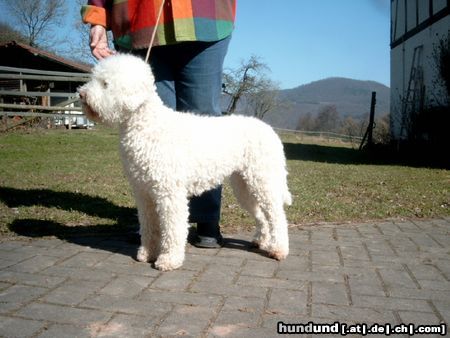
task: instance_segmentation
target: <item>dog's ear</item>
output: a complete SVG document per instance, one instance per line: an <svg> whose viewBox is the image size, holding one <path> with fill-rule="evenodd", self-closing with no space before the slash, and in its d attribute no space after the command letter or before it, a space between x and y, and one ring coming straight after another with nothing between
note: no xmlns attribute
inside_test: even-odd
<svg viewBox="0 0 450 338"><path fill-rule="evenodd" d="M122 96L123 98L122 105L124 109L127 113L133 113L137 111L142 105L152 97L152 94L156 92L156 89L154 88L154 84L150 82L148 78L140 77L136 79L136 80L130 88L125 89Z"/></svg>
<svg viewBox="0 0 450 338"><path fill-rule="evenodd" d="M139 107L153 95L156 91L154 82L155 82L150 66L141 59L130 55L122 55L120 61L122 76L122 83L121 97L123 97L122 105L127 112L132 113L139 109Z"/></svg>

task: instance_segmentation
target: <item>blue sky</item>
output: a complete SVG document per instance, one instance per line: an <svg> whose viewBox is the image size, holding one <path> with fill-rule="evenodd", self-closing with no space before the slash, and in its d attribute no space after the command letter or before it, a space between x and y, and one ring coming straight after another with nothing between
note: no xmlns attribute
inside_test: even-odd
<svg viewBox="0 0 450 338"><path fill-rule="evenodd" d="M271 69L270 77L284 89L329 77L344 77L362 80L374 80L389 86L390 68L389 56L390 52L389 42L390 22L389 10L390 0L238 0L236 27L226 61L226 66L234 67L242 60L253 54L260 56Z"/></svg>
<svg viewBox="0 0 450 338"><path fill-rule="evenodd" d="M258 55L271 69L270 78L279 84L283 90L329 77L343 77L377 81L389 86L390 77L389 42L390 23L389 10L390 0L237 0L238 4L236 26L225 63L225 67L234 68L238 66L241 60L246 60L252 55ZM75 1L67 1L70 7L70 16L77 19L79 10ZM67 31L61 30L61 34L69 34L73 28L69 23Z"/></svg>

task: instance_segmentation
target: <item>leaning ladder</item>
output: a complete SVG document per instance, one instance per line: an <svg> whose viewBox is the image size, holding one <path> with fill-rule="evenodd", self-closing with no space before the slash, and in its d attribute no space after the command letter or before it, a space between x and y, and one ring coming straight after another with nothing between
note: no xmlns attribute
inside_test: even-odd
<svg viewBox="0 0 450 338"><path fill-rule="evenodd" d="M412 60L408 85L402 104L402 108L400 138L403 139L407 138L411 121L413 117L412 115L418 111L422 102L423 96L423 72L422 63L423 45L415 47Z"/></svg>

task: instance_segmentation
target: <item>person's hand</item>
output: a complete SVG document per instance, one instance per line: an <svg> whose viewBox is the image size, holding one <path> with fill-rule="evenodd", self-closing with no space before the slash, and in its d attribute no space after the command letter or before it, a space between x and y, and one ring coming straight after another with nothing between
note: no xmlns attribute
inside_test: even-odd
<svg viewBox="0 0 450 338"><path fill-rule="evenodd" d="M93 25L90 30L90 46L92 55L97 59L100 60L114 54L114 52L108 46L108 40L106 30L103 26L99 25Z"/></svg>

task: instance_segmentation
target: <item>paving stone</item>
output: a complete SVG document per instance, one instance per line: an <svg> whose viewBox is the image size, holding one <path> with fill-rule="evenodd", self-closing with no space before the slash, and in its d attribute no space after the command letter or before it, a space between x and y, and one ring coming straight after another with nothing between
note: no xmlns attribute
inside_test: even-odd
<svg viewBox="0 0 450 338"><path fill-rule="evenodd" d="M441 316L442 316L443 320L446 321L447 325L449 325L450 321L450 300L447 296L446 298L442 298L441 300L433 300L432 302Z"/></svg>
<svg viewBox="0 0 450 338"><path fill-rule="evenodd" d="M304 288L305 283L301 281L290 280L286 279L272 278L268 278L248 276L243 276L241 275L236 283L239 285L251 286L260 287L267 287L287 289L300 289Z"/></svg>
<svg viewBox="0 0 450 338"><path fill-rule="evenodd" d="M413 323L416 325L435 325L440 324L440 321L438 317L433 313L426 312L408 311L398 311L399 316L403 324L404 323Z"/></svg>
<svg viewBox="0 0 450 338"><path fill-rule="evenodd" d="M31 273L38 272L44 269L54 265L59 259L58 257L48 256L35 256L21 262L6 268L10 271L26 272Z"/></svg>
<svg viewBox="0 0 450 338"><path fill-rule="evenodd" d="M118 297L106 295L100 295L91 297L82 302L79 307L111 312L118 312L126 314L157 316L162 316L171 310L172 306L171 304L167 303L149 302L145 300L136 299L132 299L128 297Z"/></svg>
<svg viewBox="0 0 450 338"><path fill-rule="evenodd" d="M0 280L9 283L16 284L16 283L28 285L33 285L41 287L52 288L61 283L67 278L65 277L56 277L43 275L36 273L27 273L12 271L4 270L0 270Z"/></svg>
<svg viewBox="0 0 450 338"><path fill-rule="evenodd" d="M75 338L73 337L82 338L89 338L94 337L95 332L98 325L94 325L91 327L85 327L67 324L50 324L50 326L43 329L37 337L42 338L56 338L54 337L63 338Z"/></svg>
<svg viewBox="0 0 450 338"><path fill-rule="evenodd" d="M349 305L349 300L347 295L346 286L342 283L313 282L312 285L312 302L317 303L337 305Z"/></svg>
<svg viewBox="0 0 450 338"><path fill-rule="evenodd" d="M271 338L277 335L276 329L258 328L248 328L233 324L229 324L225 325L216 325L211 328L207 337L219 337L240 338L244 337L249 338Z"/></svg>
<svg viewBox="0 0 450 338"><path fill-rule="evenodd" d="M256 312L261 313L263 309L266 300L263 298L251 297L229 296L228 298L227 296L222 309L224 311L236 310L240 312Z"/></svg>
<svg viewBox="0 0 450 338"><path fill-rule="evenodd" d="M268 302L267 311L268 313L277 314L296 315L307 314L307 294L306 290L302 291L291 290L273 289L270 295L269 304Z"/></svg>
<svg viewBox="0 0 450 338"><path fill-rule="evenodd" d="M165 318L158 328L156 332L157 335L166 336L177 336L179 335L196 337L201 336L202 332L206 330L210 321L214 315L209 307L195 306L177 305L167 318Z"/></svg>
<svg viewBox="0 0 450 338"><path fill-rule="evenodd" d="M100 271L110 272L116 274L131 275L151 277L149 279L159 276L161 272L153 268L150 263L144 263L140 262L132 261L128 264L118 263L112 261L108 259L100 262L95 265L95 270Z"/></svg>
<svg viewBox="0 0 450 338"><path fill-rule="evenodd" d="M152 284L151 287L152 289L171 290L177 290L181 291L187 289L194 277L195 273L194 271L180 270L174 270L176 271L171 271L164 274L159 275Z"/></svg>
<svg viewBox="0 0 450 338"><path fill-rule="evenodd" d="M143 337L150 337L156 326L159 322L159 317L145 316L135 316L123 314L119 314L114 316L114 318L107 323L102 325L98 325L96 333L98 337L125 337L130 338L134 337L138 338Z"/></svg>
<svg viewBox="0 0 450 338"><path fill-rule="evenodd" d="M432 309L429 305L425 300L411 299L400 298L386 297L368 296L360 295L354 295L352 298L354 305L358 307L364 307L381 309L394 310L418 311L425 312L432 312Z"/></svg>
<svg viewBox="0 0 450 338"><path fill-rule="evenodd" d="M11 285L11 283L0 282L0 291L10 287Z"/></svg>
<svg viewBox="0 0 450 338"><path fill-rule="evenodd" d="M247 260L247 261L241 272L242 275L254 276L265 277L271 277L274 275L275 271L278 267L278 265L276 261L261 261Z"/></svg>
<svg viewBox="0 0 450 338"><path fill-rule="evenodd" d="M260 285L245 285L225 284L197 281L190 287L190 291L200 293L204 293L208 294L228 296L229 295L239 295L243 297L257 297L262 298L266 296L267 291L267 287Z"/></svg>
<svg viewBox="0 0 450 338"><path fill-rule="evenodd" d="M356 278L349 276L349 285L352 295L363 295L382 296L386 296L382 286L377 278L367 279Z"/></svg>
<svg viewBox="0 0 450 338"><path fill-rule="evenodd" d="M184 305L211 307L212 308L217 306L221 302L223 297L216 295L196 293L192 292L178 291L170 291L162 292L159 290L155 290L149 289L140 294L138 300L143 301L149 303L166 303Z"/></svg>
<svg viewBox="0 0 450 338"><path fill-rule="evenodd" d="M32 257L36 256L36 252L22 252L22 246L20 250L5 251L1 251L0 254L2 258L2 260L0 263L0 267L3 268L19 263L28 259Z"/></svg>
<svg viewBox="0 0 450 338"><path fill-rule="evenodd" d="M64 243L64 241L60 239L54 238L40 238L33 241L33 246L35 246L47 248L54 248Z"/></svg>
<svg viewBox="0 0 450 338"><path fill-rule="evenodd" d="M314 250L311 252L312 258L312 262L313 266L316 265L324 265L339 266L340 264L340 258L334 247L334 251L330 251L326 252L319 250Z"/></svg>
<svg viewBox="0 0 450 338"><path fill-rule="evenodd" d="M266 261L270 261L271 259L267 257L266 253L259 251L256 249L246 248L242 248L238 249L233 247L224 247L217 252L217 256L220 257L232 257L240 259L248 259ZM209 251L212 249L203 249Z"/></svg>
<svg viewBox="0 0 450 338"><path fill-rule="evenodd" d="M421 289L419 290L403 288L397 288L395 289L389 290L389 295L394 298L408 298L412 299L433 300L440 300L448 298L448 293L445 291L427 290Z"/></svg>
<svg viewBox="0 0 450 338"><path fill-rule="evenodd" d="M423 230L413 222L411 221L405 221L403 222L395 222L395 224L399 229L400 227L401 231L409 233L421 232Z"/></svg>
<svg viewBox="0 0 450 338"><path fill-rule="evenodd" d="M96 293L100 289L104 286L104 282L96 281L89 281L76 279L74 280L72 279L59 286L55 289L46 294L41 300L46 302L59 304L66 305L77 305L90 296Z"/></svg>
<svg viewBox="0 0 450 338"><path fill-rule="evenodd" d="M412 272L416 279L420 280L439 281L446 281L445 277L435 266L431 265L408 265L408 269Z"/></svg>
<svg viewBox="0 0 450 338"><path fill-rule="evenodd" d="M363 245L360 245L356 246L354 242L353 245L355 246L351 246L347 245L347 246L340 245L339 248L342 254L345 263L346 258L347 259L356 259L362 261L370 261L370 258L367 251L366 250Z"/></svg>
<svg viewBox="0 0 450 338"><path fill-rule="evenodd" d="M241 266L230 265L226 265L222 266L215 264L211 264L204 268L204 271L195 279L198 281L214 283L218 283L222 284L223 283L232 284L234 280L238 277L241 271Z"/></svg>
<svg viewBox="0 0 450 338"><path fill-rule="evenodd" d="M45 327L45 323L38 321L25 319L21 318L9 317L0 316L0 336L3 337L13 338L16 337L31 337Z"/></svg>
<svg viewBox="0 0 450 338"><path fill-rule="evenodd" d="M309 272L310 271L286 270L278 270L276 277L282 279L294 280L301 281L314 281L337 282L342 282L344 278L342 274L339 270L325 270Z"/></svg>
<svg viewBox="0 0 450 338"><path fill-rule="evenodd" d="M387 269L379 269L380 274L383 280L388 289L399 288L409 288L418 289L418 286L414 282L406 271L402 271Z"/></svg>
<svg viewBox="0 0 450 338"><path fill-rule="evenodd" d="M104 270L92 268L71 267L57 266L52 266L42 271L41 270L41 274L51 276L56 276L77 279L85 280L102 281L112 280L116 276L116 272Z"/></svg>
<svg viewBox="0 0 450 338"><path fill-rule="evenodd" d="M42 295L49 291L47 289L34 286L18 285L13 285L8 288L1 291L0 294L0 313L7 309L7 313L8 312L13 309L17 309L29 302L38 298Z"/></svg>
<svg viewBox="0 0 450 338"><path fill-rule="evenodd" d="M222 310L219 314L215 321L214 325L216 329L213 328L211 331L217 331L218 327L230 327L252 328L256 328L259 324L260 314L255 312L234 310Z"/></svg>
<svg viewBox="0 0 450 338"><path fill-rule="evenodd" d="M339 241L344 240L342 241L355 240L360 240L362 237L358 230L353 228L337 228L336 231L337 238Z"/></svg>
<svg viewBox="0 0 450 338"><path fill-rule="evenodd" d="M104 312L72 307L49 304L31 303L17 312L17 315L23 317L36 320L43 320L65 324L73 324L86 323L86 326L106 322L112 315Z"/></svg>
<svg viewBox="0 0 450 338"><path fill-rule="evenodd" d="M7 240L2 240L4 241L0 241L0 250L5 251L10 251L18 249L29 243L27 240L27 242L23 241Z"/></svg>
<svg viewBox="0 0 450 338"><path fill-rule="evenodd" d="M278 263L278 267L280 271L285 271L289 272L296 271L308 271L309 267L309 253L305 253L305 254L297 256L293 256L289 255L288 256L285 260L281 261Z"/></svg>
<svg viewBox="0 0 450 338"><path fill-rule="evenodd" d="M450 282L443 280L438 281L434 280L419 280L418 282L421 286L423 289L430 290L438 290L442 291L449 290L450 288Z"/></svg>
<svg viewBox="0 0 450 338"><path fill-rule="evenodd" d="M68 267L76 267L76 268L80 267L84 268L87 267L91 267L95 265L99 262L105 259L112 254L108 253L100 252L81 252L62 262L59 266Z"/></svg>
<svg viewBox="0 0 450 338"><path fill-rule="evenodd" d="M322 318L335 321L359 323L396 323L396 319L392 312L381 309L363 308L352 306L341 306L321 304L312 304L312 317Z"/></svg>
<svg viewBox="0 0 450 338"><path fill-rule="evenodd" d="M374 240L366 241L364 242L371 256L396 256L396 254L394 251L392 246L384 239L382 240Z"/></svg>
<svg viewBox="0 0 450 338"><path fill-rule="evenodd" d="M139 294L153 282L154 280L148 277L134 276L120 276L110 282L100 290L99 289L98 293L103 294L114 296L121 296L133 298Z"/></svg>

